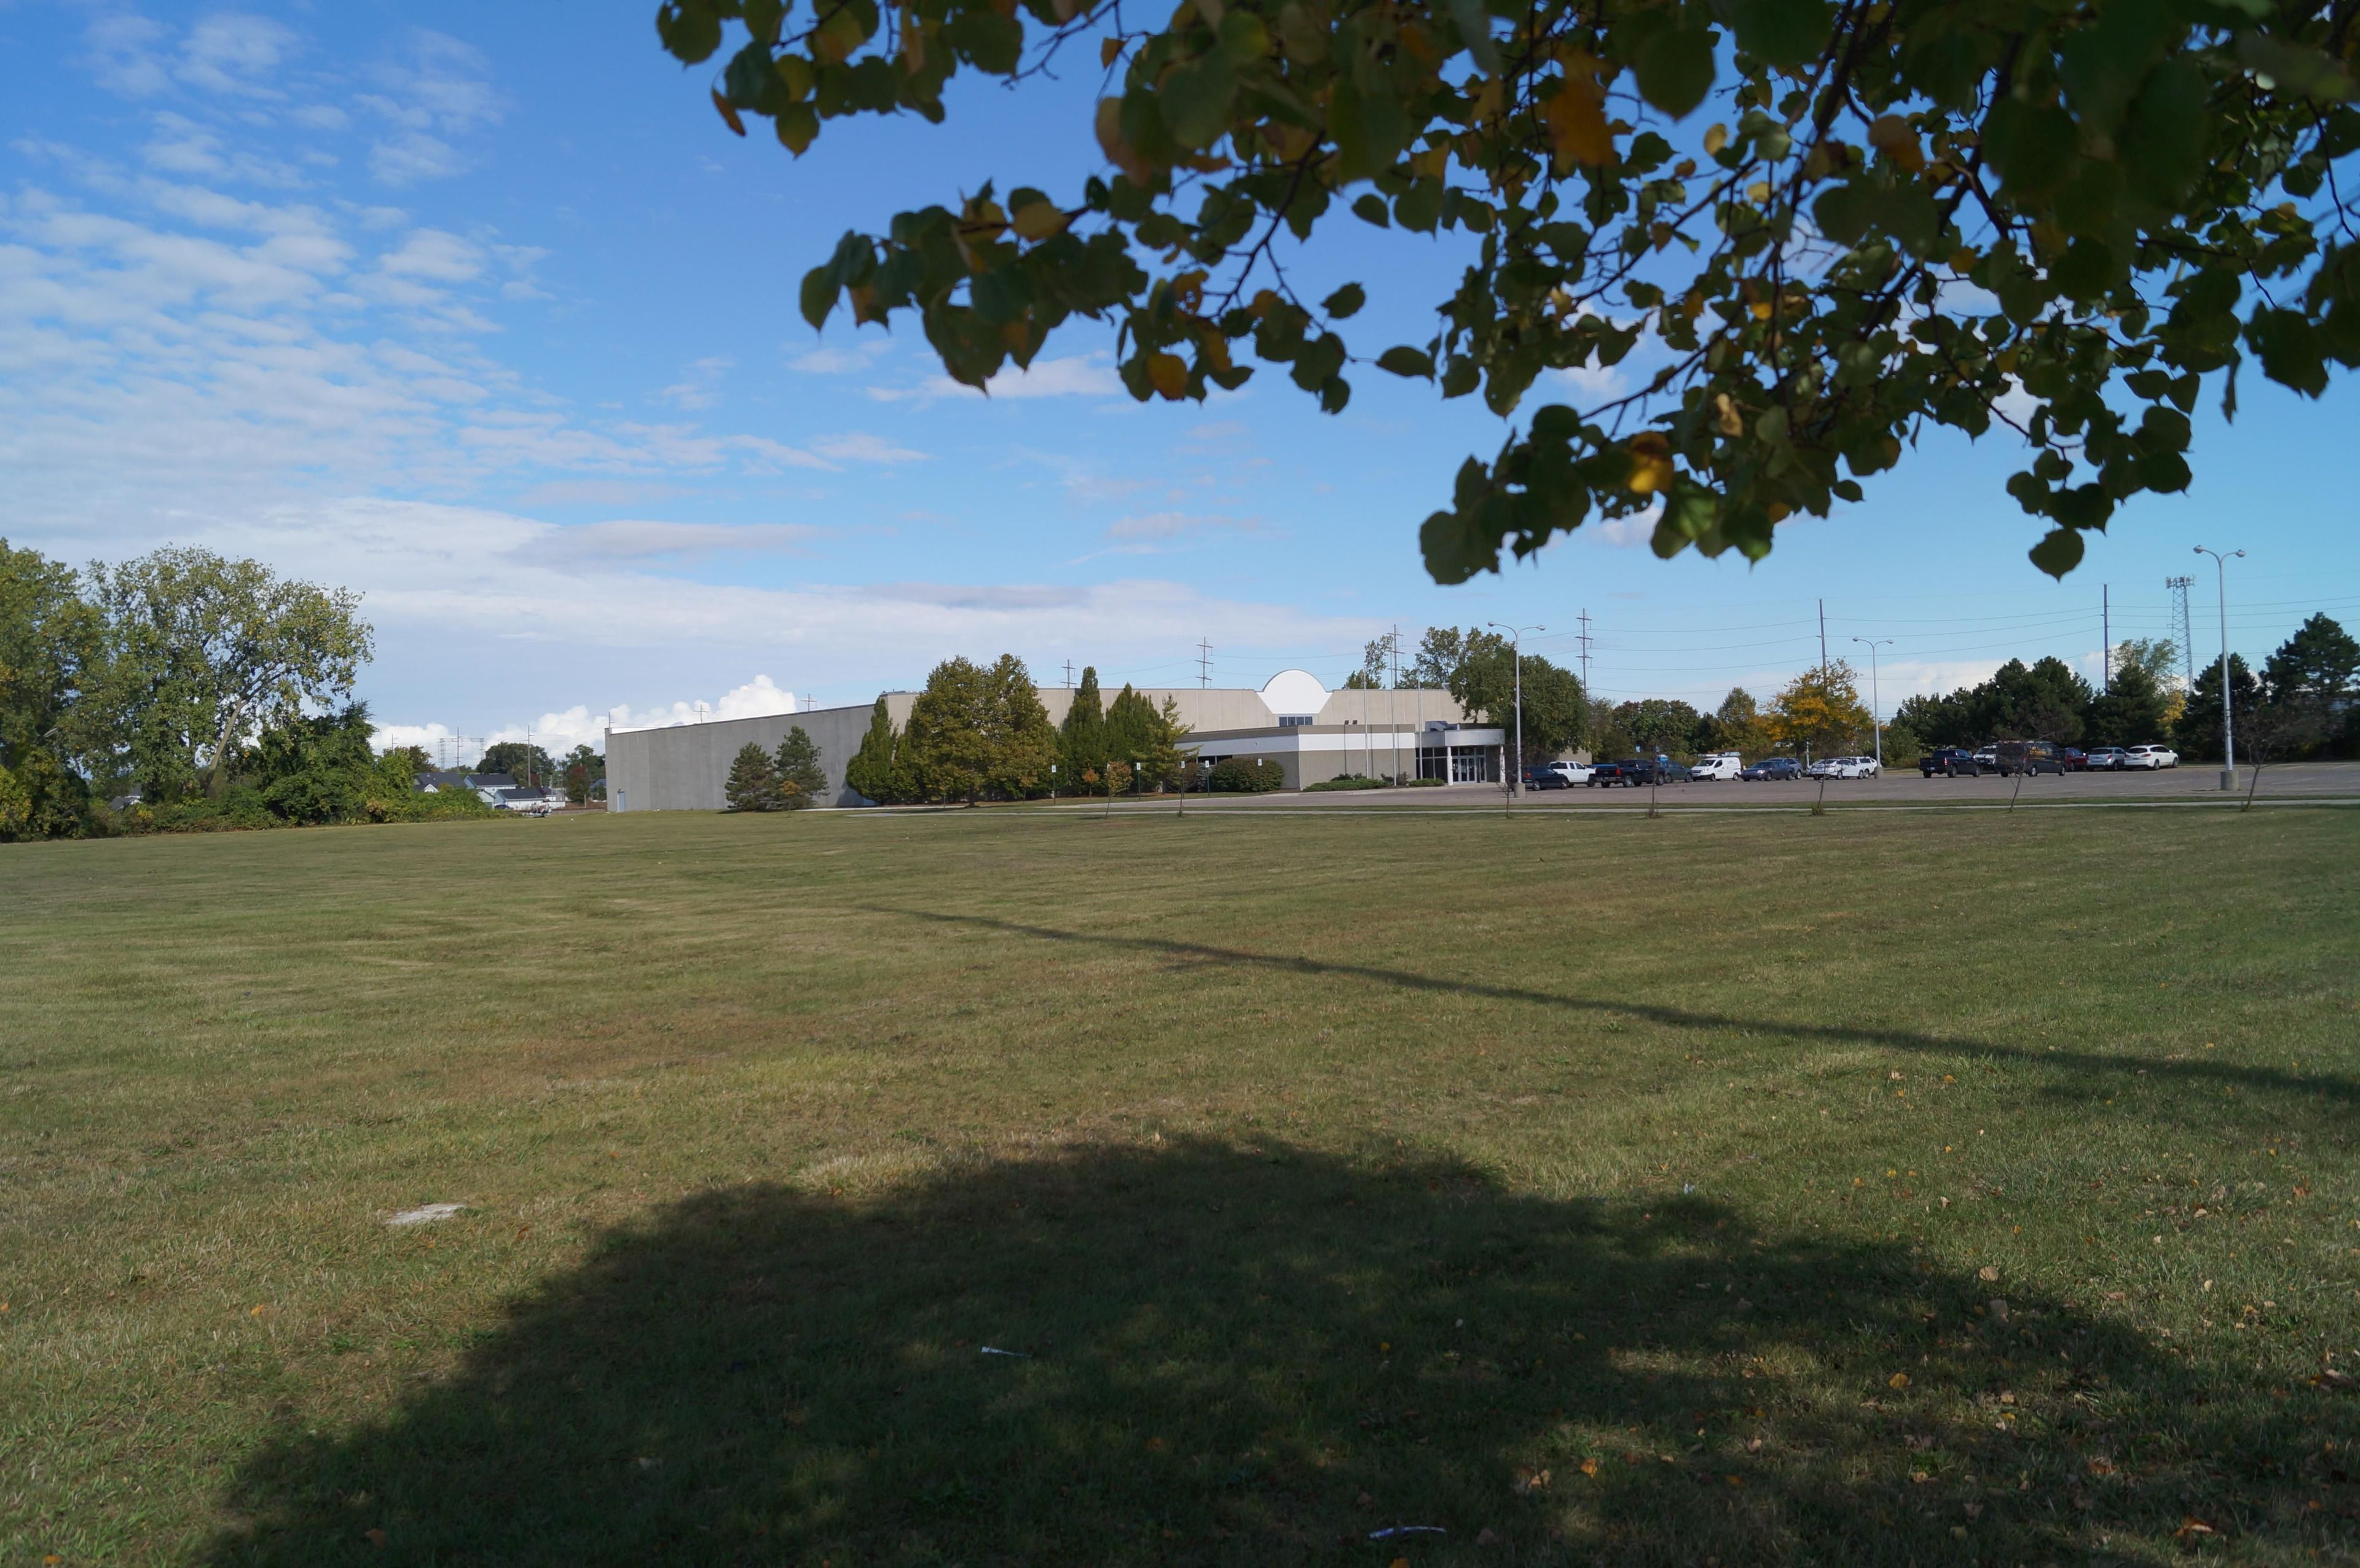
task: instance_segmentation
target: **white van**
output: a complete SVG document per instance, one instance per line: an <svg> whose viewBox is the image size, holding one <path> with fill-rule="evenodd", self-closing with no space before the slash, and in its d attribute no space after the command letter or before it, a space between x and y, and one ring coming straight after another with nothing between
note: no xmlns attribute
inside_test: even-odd
<svg viewBox="0 0 2360 1568"><path fill-rule="evenodd" d="M1741 755L1735 752L1722 752L1699 756L1690 768L1691 778L1698 780L1709 779L1734 781L1740 779L1743 767Z"/></svg>

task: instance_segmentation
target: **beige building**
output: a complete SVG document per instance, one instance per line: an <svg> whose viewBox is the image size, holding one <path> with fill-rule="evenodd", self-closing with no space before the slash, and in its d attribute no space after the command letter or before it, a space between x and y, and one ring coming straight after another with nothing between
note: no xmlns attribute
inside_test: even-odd
<svg viewBox="0 0 2360 1568"><path fill-rule="evenodd" d="M1426 778L1449 784L1497 784L1502 779L1504 734L1499 727L1473 724L1448 692L1429 690L1327 690L1306 671L1284 670L1261 689L1142 688L1140 694L1159 706L1170 700L1187 732L1182 749L1208 762L1239 757L1276 761L1290 789L1344 775ZM748 742L772 751L793 724L811 735L828 774L831 804L866 803L845 785L845 768L869 728L873 703L799 713L607 733L606 749L611 810L723 810L723 789L732 759ZM1052 724L1062 725L1075 695L1067 687L1044 687L1039 692ZM884 692L889 715L897 729L906 724L916 692ZM1101 693L1109 703L1118 688Z"/></svg>

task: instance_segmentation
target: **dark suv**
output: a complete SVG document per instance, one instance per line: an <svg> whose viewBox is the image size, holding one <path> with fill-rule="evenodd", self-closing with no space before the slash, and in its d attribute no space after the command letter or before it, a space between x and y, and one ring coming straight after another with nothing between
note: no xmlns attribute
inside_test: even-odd
<svg viewBox="0 0 2360 1568"><path fill-rule="evenodd" d="M2035 741L2031 742L2003 742L1998 746L1999 771L2004 778L2019 773L2033 777L2044 772L2061 776L2068 770L2057 746L2049 743Z"/></svg>
<svg viewBox="0 0 2360 1568"><path fill-rule="evenodd" d="M1923 754L1919 764L1922 777L1930 778L1939 775L1950 777L1964 776L1978 777L1983 769L1971 750L1958 747L1941 747Z"/></svg>

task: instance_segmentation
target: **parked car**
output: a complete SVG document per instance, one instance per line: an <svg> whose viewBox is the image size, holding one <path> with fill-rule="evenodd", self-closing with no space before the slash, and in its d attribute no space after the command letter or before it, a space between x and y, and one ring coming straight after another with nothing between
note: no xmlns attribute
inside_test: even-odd
<svg viewBox="0 0 2360 1568"><path fill-rule="evenodd" d="M2060 746L2059 755L2067 771L2081 771L2087 768L2087 756L2082 750L2068 746Z"/></svg>
<svg viewBox="0 0 2360 1568"><path fill-rule="evenodd" d="M1878 766L1873 757L1855 756L1845 756L1827 759L1829 771L1827 777L1843 779L1855 779L1874 777Z"/></svg>
<svg viewBox="0 0 2360 1568"><path fill-rule="evenodd" d="M1586 784L1594 788L1610 788L1624 782L1623 771L1626 767L1637 767L1636 759L1628 762L1617 761L1604 761L1592 764Z"/></svg>
<svg viewBox="0 0 2360 1568"><path fill-rule="evenodd" d="M2121 766L2125 768L2137 769L2156 769L2176 768L2179 764L2179 755L2169 747L2158 745L2143 745L2128 747Z"/></svg>
<svg viewBox="0 0 2360 1568"><path fill-rule="evenodd" d="M2049 742L2002 742L1996 748L2000 772L2003 777L2012 777L2018 773L2032 776L2046 772L2062 776L2066 770L2056 746Z"/></svg>
<svg viewBox="0 0 2360 1568"><path fill-rule="evenodd" d="M2089 770L2120 770L2125 765L2125 750L2118 746L2092 748L2086 755L2085 768Z"/></svg>
<svg viewBox="0 0 2360 1568"><path fill-rule="evenodd" d="M1739 777L1744 781L1788 781L1799 779L1803 775L1802 764L1791 757L1770 757L1743 769Z"/></svg>
<svg viewBox="0 0 2360 1568"><path fill-rule="evenodd" d="M1547 767L1529 767L1523 769L1523 784L1527 790L1543 790L1562 789L1568 787L1564 777Z"/></svg>
<svg viewBox="0 0 2360 1568"><path fill-rule="evenodd" d="M1978 777L1983 770L1973 752L1962 747L1942 747L1922 754L1919 765L1922 776L1929 779L1938 775L1948 777Z"/></svg>
<svg viewBox="0 0 2360 1568"><path fill-rule="evenodd" d="M1544 765L1546 769L1554 773L1568 787L1584 784L1588 781L1591 769L1590 765L1571 760L1558 759Z"/></svg>
<svg viewBox="0 0 2360 1568"><path fill-rule="evenodd" d="M1838 777L1836 770L1836 758L1823 757L1813 760L1805 770L1806 779L1823 779Z"/></svg>
<svg viewBox="0 0 2360 1568"><path fill-rule="evenodd" d="M1995 744L1976 748L1972 755L1978 766L1986 771L1997 771L1999 765L1998 748Z"/></svg>
<svg viewBox="0 0 2360 1568"><path fill-rule="evenodd" d="M1699 780L1709 779L1719 781L1735 780L1741 778L1744 770L1741 755L1735 751L1701 755L1689 769L1692 778Z"/></svg>
<svg viewBox="0 0 2360 1568"><path fill-rule="evenodd" d="M1632 780L1635 784L1685 783L1691 781L1694 776L1690 768L1660 756L1651 762L1642 762L1639 776Z"/></svg>
<svg viewBox="0 0 2360 1568"><path fill-rule="evenodd" d="M1845 760L1857 764L1863 770L1860 776L1873 778L1880 776L1882 771L1882 764L1880 759L1872 755L1851 757Z"/></svg>

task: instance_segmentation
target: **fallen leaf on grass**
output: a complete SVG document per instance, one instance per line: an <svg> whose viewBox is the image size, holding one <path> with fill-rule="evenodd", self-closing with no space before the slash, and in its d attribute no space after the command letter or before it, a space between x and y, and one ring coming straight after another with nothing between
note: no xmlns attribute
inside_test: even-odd
<svg viewBox="0 0 2360 1568"><path fill-rule="evenodd" d="M2205 1536L2216 1536L2220 1533L2214 1526L2191 1514L2184 1517L2183 1523L2174 1533L2176 1539L2186 1541Z"/></svg>
<svg viewBox="0 0 2360 1568"><path fill-rule="evenodd" d="M1599 1463L1595 1457L1588 1457L1582 1460L1579 1467L1581 1474L1587 1476L1595 1476L1599 1470Z"/></svg>
<svg viewBox="0 0 2360 1568"><path fill-rule="evenodd" d="M1986 1282L1994 1282L1999 1279L2001 1271L1996 1265L1986 1265L1978 1269L1978 1278Z"/></svg>
<svg viewBox="0 0 2360 1568"><path fill-rule="evenodd" d="M387 1543L388 1538L387 1532L382 1528L372 1528L364 1532L365 1539L368 1541L372 1546L381 1548Z"/></svg>
<svg viewBox="0 0 2360 1568"><path fill-rule="evenodd" d="M1908 1388L1912 1380L1906 1373L1896 1372L1887 1379L1888 1387L1897 1390Z"/></svg>

